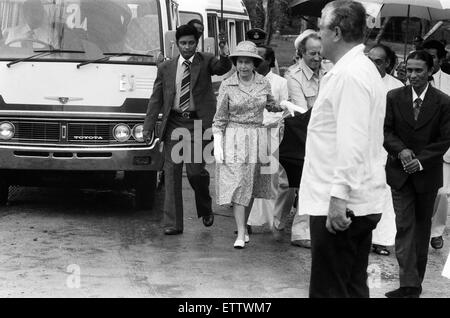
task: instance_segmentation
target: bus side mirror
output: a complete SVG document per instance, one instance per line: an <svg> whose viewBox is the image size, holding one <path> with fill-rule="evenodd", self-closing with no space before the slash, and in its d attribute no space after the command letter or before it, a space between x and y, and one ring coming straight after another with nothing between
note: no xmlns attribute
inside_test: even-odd
<svg viewBox="0 0 450 318"><path fill-rule="evenodd" d="M171 59L177 56L178 56L179 52L178 48L176 44L176 39L175 35L176 31L168 31L166 32L165 33L165 58L167 59Z"/></svg>
<svg viewBox="0 0 450 318"><path fill-rule="evenodd" d="M216 55L216 45L215 38L205 38L204 42L204 46L205 46L204 52L211 53L211 54Z"/></svg>

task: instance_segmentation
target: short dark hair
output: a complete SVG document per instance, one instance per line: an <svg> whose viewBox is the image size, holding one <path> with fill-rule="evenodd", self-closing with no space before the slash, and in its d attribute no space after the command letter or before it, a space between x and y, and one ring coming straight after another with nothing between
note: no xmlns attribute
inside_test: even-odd
<svg viewBox="0 0 450 318"><path fill-rule="evenodd" d="M263 48L265 49L265 53L263 57L265 60L269 60L271 61L269 66L272 68L275 67L275 53L272 47L265 45L261 45L257 47Z"/></svg>
<svg viewBox="0 0 450 318"><path fill-rule="evenodd" d="M433 58L429 53L424 50L416 50L418 51L414 51L409 54L406 59L406 62L408 62L408 60L413 59L421 60L425 62L427 66L429 71L432 70L434 65Z"/></svg>
<svg viewBox="0 0 450 318"><path fill-rule="evenodd" d="M364 7L361 3L347 0L340 0L338 1L334 1L327 4L322 11L322 18L327 17L326 21L326 26L330 29L337 27L339 27L342 33L343 38L345 42L361 42L363 41L366 28L366 11Z"/></svg>
<svg viewBox="0 0 450 318"><path fill-rule="evenodd" d="M199 38L199 34L197 30L194 26L185 24L187 25L183 25L179 26L176 30L176 34L175 35L177 43L181 37L186 36L193 35L198 43Z"/></svg>
<svg viewBox="0 0 450 318"><path fill-rule="evenodd" d="M260 63L261 65L262 60L260 59L251 57L252 61L253 59L253 63L255 67L255 68L259 67ZM237 62L237 58L240 56L234 56L230 57L230 58L234 66L236 67Z"/></svg>
<svg viewBox="0 0 450 318"><path fill-rule="evenodd" d="M191 20L186 24L194 26L194 24L199 24L203 26L204 26L203 22L201 20L197 19L193 19Z"/></svg>
<svg viewBox="0 0 450 318"><path fill-rule="evenodd" d="M386 71L388 72L386 73L390 73L397 63L397 59L398 60L396 53L388 46L380 43L371 47L369 51L370 51L373 49L379 48L385 51L386 58L389 62L389 65Z"/></svg>
<svg viewBox="0 0 450 318"><path fill-rule="evenodd" d="M437 40L429 40L424 43L423 42L422 48L425 49L436 49L438 58L441 59L445 57L446 55L445 47L443 43Z"/></svg>

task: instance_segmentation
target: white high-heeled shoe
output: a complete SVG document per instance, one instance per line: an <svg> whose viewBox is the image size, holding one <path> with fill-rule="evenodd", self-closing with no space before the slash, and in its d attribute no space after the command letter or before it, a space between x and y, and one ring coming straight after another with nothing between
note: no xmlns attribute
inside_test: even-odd
<svg viewBox="0 0 450 318"><path fill-rule="evenodd" d="M245 243L249 243L250 239L249 235L247 233L246 235L245 233L244 238Z"/></svg>
<svg viewBox="0 0 450 318"><path fill-rule="evenodd" d="M243 249L245 247L245 243L244 240L237 239L234 244L234 248L239 249Z"/></svg>

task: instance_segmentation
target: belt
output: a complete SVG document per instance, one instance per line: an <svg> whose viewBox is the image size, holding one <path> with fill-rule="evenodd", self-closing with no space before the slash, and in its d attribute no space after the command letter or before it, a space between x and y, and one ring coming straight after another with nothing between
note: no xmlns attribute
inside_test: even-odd
<svg viewBox="0 0 450 318"><path fill-rule="evenodd" d="M175 116L181 117L187 119L194 119L198 118L197 113L196 111L190 111L180 112L172 110L171 113L172 114Z"/></svg>

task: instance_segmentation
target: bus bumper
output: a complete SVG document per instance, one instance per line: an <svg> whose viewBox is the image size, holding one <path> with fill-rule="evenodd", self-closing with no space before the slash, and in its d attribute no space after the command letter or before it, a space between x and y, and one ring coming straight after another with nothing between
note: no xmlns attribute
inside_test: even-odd
<svg viewBox="0 0 450 318"><path fill-rule="evenodd" d="M76 147L65 148L55 147L43 147L7 145L0 145L0 167L4 170L53 170L86 171L142 171L161 170L163 165L162 145L156 141L152 145L137 147L125 147L119 148L97 147L92 148Z"/></svg>

